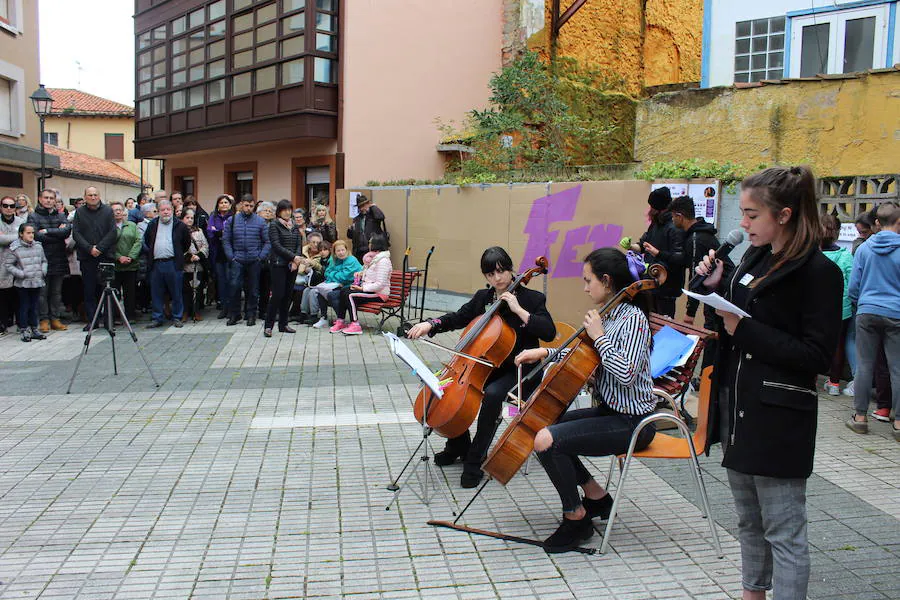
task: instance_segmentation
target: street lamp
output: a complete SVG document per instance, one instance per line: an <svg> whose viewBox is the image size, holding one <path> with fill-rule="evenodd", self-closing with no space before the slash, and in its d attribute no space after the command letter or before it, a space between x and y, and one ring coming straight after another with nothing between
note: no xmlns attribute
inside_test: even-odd
<svg viewBox="0 0 900 600"><path fill-rule="evenodd" d="M44 190L45 169L44 130L45 122L45 117L51 112L53 101L52 96L48 93L43 84L40 84L38 89L30 96L33 104L33 108L40 120L40 145L41 167L38 189L38 196Z"/></svg>

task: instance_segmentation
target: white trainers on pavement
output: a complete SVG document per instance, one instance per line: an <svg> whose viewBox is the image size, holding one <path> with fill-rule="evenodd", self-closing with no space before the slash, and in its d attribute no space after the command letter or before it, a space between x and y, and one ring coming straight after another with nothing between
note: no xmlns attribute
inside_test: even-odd
<svg viewBox="0 0 900 600"><path fill-rule="evenodd" d="M320 328L325 328L329 327L329 323L327 319L325 318L320 318L316 323L312 325L313 328L322 329Z"/></svg>
<svg viewBox="0 0 900 600"><path fill-rule="evenodd" d="M852 379L843 390L843 394L851 397L855 396L854 382Z"/></svg>

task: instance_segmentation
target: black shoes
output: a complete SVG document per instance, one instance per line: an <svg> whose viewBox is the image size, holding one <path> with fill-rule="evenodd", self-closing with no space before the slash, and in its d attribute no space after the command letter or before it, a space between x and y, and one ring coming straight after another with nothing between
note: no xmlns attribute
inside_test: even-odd
<svg viewBox="0 0 900 600"><path fill-rule="evenodd" d="M287 327L281 328L279 326L279 332L284 333L293 334L297 331L289 326L285 326Z"/></svg>
<svg viewBox="0 0 900 600"><path fill-rule="evenodd" d="M173 326L177 328L182 328L184 324L182 320L178 319L175 319L173 322Z"/></svg>
<svg viewBox="0 0 900 600"><path fill-rule="evenodd" d="M230 317L226 323L226 326L233 326L240 322L241 319L238 317Z"/></svg>
<svg viewBox="0 0 900 600"><path fill-rule="evenodd" d="M591 519L599 517L603 520L608 520L613 504L613 497L608 493L600 499L591 499L586 497L582 498L582 503L587 513L587 518Z"/></svg>
<svg viewBox="0 0 900 600"><path fill-rule="evenodd" d="M227 315L227 310L223 309L217 314L217 319L223 319L227 318L228 314Z"/></svg>
<svg viewBox="0 0 900 600"><path fill-rule="evenodd" d="M544 548L547 553L558 553L570 551L578 546L583 541L587 540L593 535L594 531L590 516L587 515L581 519L575 520L563 518L562 522L556 531L550 536L544 540Z"/></svg>
<svg viewBox="0 0 900 600"><path fill-rule="evenodd" d="M461 473L460 483L461 487L468 489L477 487L480 483L484 475L483 471L481 469L473 470L468 470L464 468L462 475Z"/></svg>
<svg viewBox="0 0 900 600"><path fill-rule="evenodd" d="M159 321L150 321L152 322L145 326L147 327L145 328L150 329L158 328L163 326L163 323Z"/></svg>
<svg viewBox="0 0 900 600"><path fill-rule="evenodd" d="M434 459L435 465L442 467L451 465L455 463L457 459L464 459L468 451L468 444L464 447L455 448L448 444L442 451L435 454Z"/></svg>
<svg viewBox="0 0 900 600"><path fill-rule="evenodd" d="M270 338L272 337L272 329L270 328L265 328L263 333L265 337Z"/></svg>
<svg viewBox="0 0 900 600"><path fill-rule="evenodd" d="M255 326L256 319L252 317L251 317L247 319L246 324L249 327Z"/></svg>

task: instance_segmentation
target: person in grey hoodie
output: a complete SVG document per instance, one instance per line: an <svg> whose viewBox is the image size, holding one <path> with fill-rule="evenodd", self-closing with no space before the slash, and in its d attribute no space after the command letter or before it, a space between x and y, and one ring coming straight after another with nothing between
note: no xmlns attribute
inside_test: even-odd
<svg viewBox="0 0 900 600"><path fill-rule="evenodd" d="M900 441L900 424L898 414L900 410L900 208L895 207L884 220L880 231L866 241L857 251L850 280L849 297L857 306L856 327L857 368L854 390L854 413L846 424L855 433L868 433L868 426L866 414L871 397L874 365L878 351L883 348L890 376L894 417L891 430L896 441Z"/></svg>
<svg viewBox="0 0 900 600"><path fill-rule="evenodd" d="M28 223L22 223L18 230L18 239L12 243L6 256L6 270L12 274L19 299L18 314L18 323L23 342L29 342L33 339L43 340L47 337L38 330L38 318L40 295L48 269L48 263L41 243L35 240L35 226Z"/></svg>

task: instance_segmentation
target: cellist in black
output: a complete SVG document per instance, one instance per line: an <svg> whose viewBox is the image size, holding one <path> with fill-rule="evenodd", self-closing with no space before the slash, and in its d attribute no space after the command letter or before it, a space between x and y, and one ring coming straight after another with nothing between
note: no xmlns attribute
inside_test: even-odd
<svg viewBox="0 0 900 600"><path fill-rule="evenodd" d="M459 459L463 460L464 466L460 482L463 488L475 488L484 476L481 467L495 432L504 400L517 381L514 359L521 351L539 347L539 340L552 341L556 334L555 326L546 306L545 295L520 285L512 292L507 291L515 278L512 259L503 248L496 246L484 251L479 264L489 286L476 292L473 297L458 310L413 326L407 334L410 339L464 328L485 312L487 307L496 301L506 301L497 313L516 333L516 344L506 361L492 373L485 388L474 439L467 431L461 436L448 440L444 450L435 454L434 461L437 466L447 466ZM524 385L525 398L541 380L535 376Z"/></svg>

